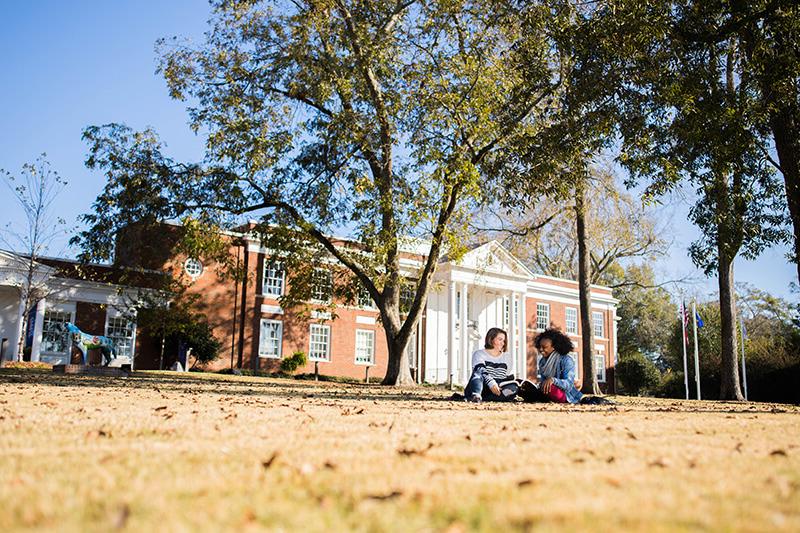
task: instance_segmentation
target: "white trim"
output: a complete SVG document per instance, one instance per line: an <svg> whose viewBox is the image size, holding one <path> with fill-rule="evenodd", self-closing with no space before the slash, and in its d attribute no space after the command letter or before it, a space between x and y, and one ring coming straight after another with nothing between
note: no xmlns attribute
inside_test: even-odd
<svg viewBox="0 0 800 533"><path fill-rule="evenodd" d="M259 324L259 335L258 358L276 359L282 359L282 341L283 343L282 330L283 322L279 320L276 320L261 318ZM277 354L267 353L262 350L267 344L264 334L264 326L267 324L277 325Z"/></svg>
<svg viewBox="0 0 800 533"><path fill-rule="evenodd" d="M375 338L376 340L375 330L355 329L355 343L354 364L361 366L373 366L375 363ZM369 347L371 350L369 361L359 360L358 356L359 342L359 334L368 334L371 338L371 346Z"/></svg>
<svg viewBox="0 0 800 533"><path fill-rule="evenodd" d="M567 335L573 335L577 336L579 331L579 312L578 308L574 307L567 306L565 309L565 331ZM569 330L569 322L568 317L569 311L574 311L575 316L574 319L574 331Z"/></svg>
<svg viewBox="0 0 800 533"><path fill-rule="evenodd" d="M375 325L376 323L376 318L372 317L357 315L355 319L356 324L371 325Z"/></svg>
<svg viewBox="0 0 800 533"><path fill-rule="evenodd" d="M330 325L324 324L310 324L309 329L309 340L308 361L330 362L332 360L331 351L332 340L331 337L331 329ZM314 328L319 328L326 331L327 341L325 347L326 349L326 353L324 357L314 356L312 353L312 347L314 336Z"/></svg>
<svg viewBox="0 0 800 533"><path fill-rule="evenodd" d="M284 310L279 306L266 304L262 304L260 308L261 312L267 314L284 314Z"/></svg>

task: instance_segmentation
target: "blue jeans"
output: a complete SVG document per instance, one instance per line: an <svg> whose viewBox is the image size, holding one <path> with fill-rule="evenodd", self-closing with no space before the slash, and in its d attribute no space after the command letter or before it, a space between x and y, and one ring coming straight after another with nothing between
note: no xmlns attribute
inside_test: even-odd
<svg viewBox="0 0 800 533"><path fill-rule="evenodd" d="M464 390L464 397L469 400L475 394L480 395L483 401L512 401L516 395L516 391L512 394L502 394L498 395L493 393L489 388L485 386L485 380L484 367L480 366L475 368Z"/></svg>

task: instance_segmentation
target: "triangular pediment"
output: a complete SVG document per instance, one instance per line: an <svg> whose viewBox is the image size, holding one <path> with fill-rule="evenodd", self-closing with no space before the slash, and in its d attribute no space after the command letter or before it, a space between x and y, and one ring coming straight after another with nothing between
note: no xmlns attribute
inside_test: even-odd
<svg viewBox="0 0 800 533"><path fill-rule="evenodd" d="M492 240L469 251L457 261L453 263L454 267L466 269L479 273L528 278L529 279L536 276L521 262L496 241Z"/></svg>

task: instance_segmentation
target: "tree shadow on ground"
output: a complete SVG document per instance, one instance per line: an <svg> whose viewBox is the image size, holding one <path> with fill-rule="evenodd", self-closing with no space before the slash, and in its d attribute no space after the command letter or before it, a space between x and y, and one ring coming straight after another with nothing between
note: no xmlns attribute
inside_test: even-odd
<svg viewBox="0 0 800 533"><path fill-rule="evenodd" d="M427 408L444 410L461 409L570 412L579 413L613 412L694 413L714 413L730 415L744 415L782 413L800 413L798 406L779 404L664 399L631 397L614 397L616 405L596 406L553 404L535 404L519 402L505 403L484 402L478 406L450 400L452 392L443 387L394 388L375 384L344 383L192 373L150 372L134 372L128 377L55 374L43 369L2 368L0 372L0 386L12 384L60 388L123 389L127 391L148 390L163 393L217 395L232 398L255 398L266 397L288 400L337 400L396 403L400 409L423 405Z"/></svg>

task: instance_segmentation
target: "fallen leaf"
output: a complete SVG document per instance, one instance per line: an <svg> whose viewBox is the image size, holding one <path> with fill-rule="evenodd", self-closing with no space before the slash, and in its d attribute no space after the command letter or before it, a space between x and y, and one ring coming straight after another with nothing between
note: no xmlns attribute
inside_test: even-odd
<svg viewBox="0 0 800 533"><path fill-rule="evenodd" d="M393 499L398 497L402 495L402 491L395 490L387 494L382 494L366 495L366 499L378 500L380 501Z"/></svg>
<svg viewBox="0 0 800 533"><path fill-rule="evenodd" d="M262 461L262 466L265 470L270 468L278 457L280 452L276 451L270 456L270 458L265 461Z"/></svg>

